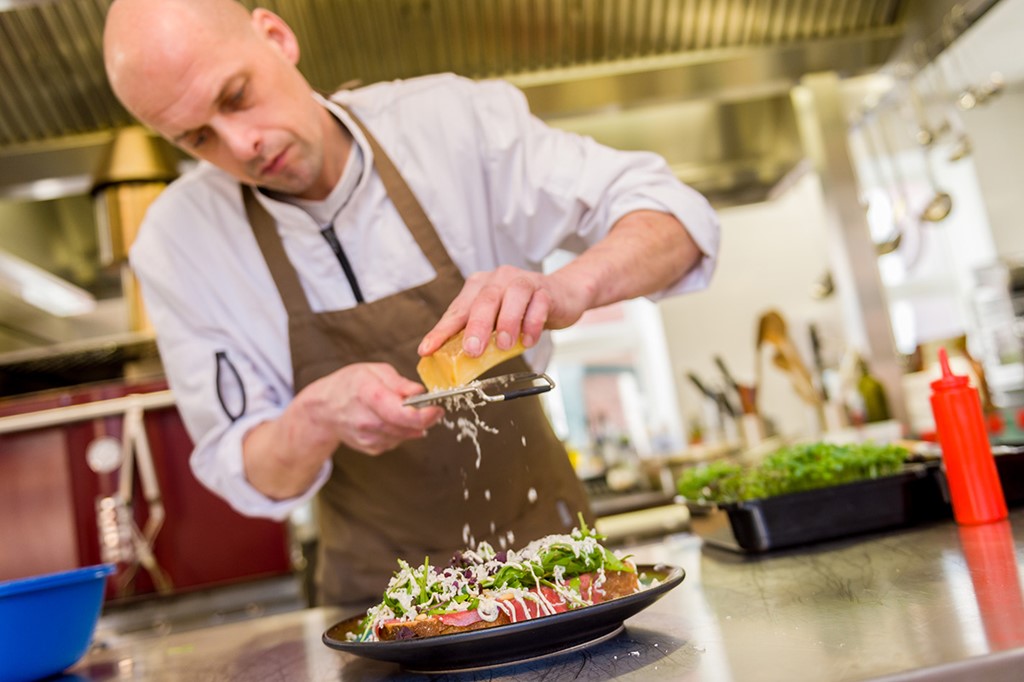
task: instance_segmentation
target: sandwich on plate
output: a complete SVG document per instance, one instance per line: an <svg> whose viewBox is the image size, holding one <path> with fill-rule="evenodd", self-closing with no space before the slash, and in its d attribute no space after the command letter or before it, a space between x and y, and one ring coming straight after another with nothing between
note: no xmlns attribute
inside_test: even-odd
<svg viewBox="0 0 1024 682"><path fill-rule="evenodd" d="M415 639L482 629L546 616L586 607L637 592L640 588L636 567L627 557L622 557L601 545L602 537L581 520L579 527L566 534L551 535L535 540L520 550L496 551L487 543L480 543L476 549L458 552L446 566L432 566L428 561L416 568L401 560L379 604L369 609L358 629L347 636L354 641L385 641Z"/></svg>

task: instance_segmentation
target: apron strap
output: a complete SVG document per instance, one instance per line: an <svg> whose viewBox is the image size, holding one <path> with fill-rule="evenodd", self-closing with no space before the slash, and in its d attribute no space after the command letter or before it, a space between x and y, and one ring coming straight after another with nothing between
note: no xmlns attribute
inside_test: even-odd
<svg viewBox="0 0 1024 682"><path fill-rule="evenodd" d="M347 105L339 103L337 104L351 117L365 137L373 154L373 163L393 204L420 248L434 269L439 275L443 272L457 275L461 279L461 273L451 260L449 255L427 215L404 179L377 140Z"/></svg>
<svg viewBox="0 0 1024 682"><path fill-rule="evenodd" d="M395 208L438 276L444 274L454 276L462 282L462 275L452 260L421 205L382 147L357 116L345 105L339 104L358 126L369 144L373 157L373 163ZM313 313L294 266L288 258L276 228L276 222L255 196L255 190L247 185L242 185L245 208L250 224L289 314Z"/></svg>
<svg viewBox="0 0 1024 682"><path fill-rule="evenodd" d="M284 250L283 243L276 229L276 221L258 200L252 187L242 184L242 191L246 213L250 224L289 315L300 313L311 313L312 310L295 269Z"/></svg>

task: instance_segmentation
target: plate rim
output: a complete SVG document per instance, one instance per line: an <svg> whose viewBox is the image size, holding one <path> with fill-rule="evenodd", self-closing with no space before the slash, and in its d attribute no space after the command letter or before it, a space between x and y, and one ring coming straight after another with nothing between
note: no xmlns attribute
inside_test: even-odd
<svg viewBox="0 0 1024 682"><path fill-rule="evenodd" d="M563 649L548 651L544 653L488 663L460 667L442 668L423 668L402 664L402 670L407 673L429 675L459 674L481 672L509 666L523 665L568 654L594 646L613 639L625 630L625 622L620 622L604 632L592 638L584 640Z"/></svg>

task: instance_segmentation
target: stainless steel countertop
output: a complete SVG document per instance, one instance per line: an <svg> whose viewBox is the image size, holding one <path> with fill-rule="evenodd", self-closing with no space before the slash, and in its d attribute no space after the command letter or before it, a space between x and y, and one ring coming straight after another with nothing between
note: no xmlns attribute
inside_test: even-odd
<svg viewBox="0 0 1024 682"><path fill-rule="evenodd" d="M949 679L1020 680L1024 669L1024 600L1021 586L1024 561L1024 510L1019 510L1005 523L960 528L952 522L823 544L751 559L706 547L693 535L673 535L660 542L629 547L638 562L682 565L688 575L682 584L644 611L627 621L624 634L583 651L512 667L434 678L454 680L648 680L717 681L778 680ZM427 679L423 676L402 673L397 667L344 654L322 645L321 634L343 616L336 609L309 609L167 635L121 637L99 626L99 644L70 672L85 680L342 680Z"/></svg>

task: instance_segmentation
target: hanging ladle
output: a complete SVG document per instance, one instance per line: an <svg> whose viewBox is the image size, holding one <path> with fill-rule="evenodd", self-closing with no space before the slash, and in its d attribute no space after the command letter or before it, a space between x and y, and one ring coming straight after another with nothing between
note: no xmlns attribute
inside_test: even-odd
<svg viewBox="0 0 1024 682"><path fill-rule="evenodd" d="M881 157L865 118L861 126L861 132L873 170L880 186L893 201L892 215L893 219L893 229L891 235L883 241L876 244L876 251L878 255L885 255L896 251L902 242L903 234L903 221L909 216L909 205L898 173L893 164L893 183L889 182L882 170ZM896 197L888 190L891 184L896 184Z"/></svg>
<svg viewBox="0 0 1024 682"><path fill-rule="evenodd" d="M983 102L983 95L981 91L970 83L971 77L964 67L963 63L959 58L953 43L958 36L952 13L944 18L942 24L942 31L943 41L947 48L944 52L947 60L951 65L955 60L955 67L960 73L963 84L955 99L958 107L963 110L971 110Z"/></svg>
<svg viewBox="0 0 1024 682"><path fill-rule="evenodd" d="M907 76L907 86L919 129L924 131L915 135L921 145L927 146L945 137L951 131L951 124L948 116L940 113L940 119L937 125L931 126L931 120L930 107L927 99L914 83L928 67L930 63L928 50L926 44L922 41L915 43L916 69ZM931 86L933 97L938 90L932 81Z"/></svg>
<svg viewBox="0 0 1024 682"><path fill-rule="evenodd" d="M971 154L973 150L971 140L967 134L959 114L951 99L949 84L945 77L943 69L936 60L930 63L930 78L932 91L935 98L944 103L945 113L945 126L954 133L953 147L948 156L949 161L953 162L961 160Z"/></svg>
<svg viewBox="0 0 1024 682"><path fill-rule="evenodd" d="M930 147L945 131L941 127L932 128L928 115L921 97L914 85L912 77L908 77L905 82L909 101L911 105L915 127L914 136L917 143L923 147Z"/></svg>
<svg viewBox="0 0 1024 682"><path fill-rule="evenodd" d="M867 115L863 115L852 122L852 127L859 130L864 143L867 158L878 185L892 200L893 231L884 241L875 243L876 255L881 256L895 252L901 245L904 233L903 221L909 217L909 206L901 180L893 165L897 189L897 197L893 198L889 182L881 167L881 157L868 129ZM814 299L823 300L832 295L836 289L831 272L827 271L817 279L812 287L811 295Z"/></svg>
<svg viewBox="0 0 1024 682"><path fill-rule="evenodd" d="M944 219L950 213L952 206L952 199L950 195L938 188L930 161L926 150L921 150L924 156L927 175L932 193L932 197L918 217L929 222L938 222ZM880 126L880 132L885 152L888 157L892 159L892 166L897 184L903 193L905 188L897 161L883 126Z"/></svg>
<svg viewBox="0 0 1024 682"><path fill-rule="evenodd" d="M940 222L948 216L952 208L952 196L939 188L935 176L929 148L921 146L920 151L922 155L928 182L932 194L931 198L921 211L920 218L929 222ZM894 157L893 162L895 168L896 161ZM886 147L888 152L888 143Z"/></svg>
<svg viewBox="0 0 1024 682"><path fill-rule="evenodd" d="M952 199L951 195L944 191L938 189L930 157L925 151L924 158L927 176L933 195L931 199L921 212L921 218L930 222L939 222L943 220L950 214L952 207Z"/></svg>

